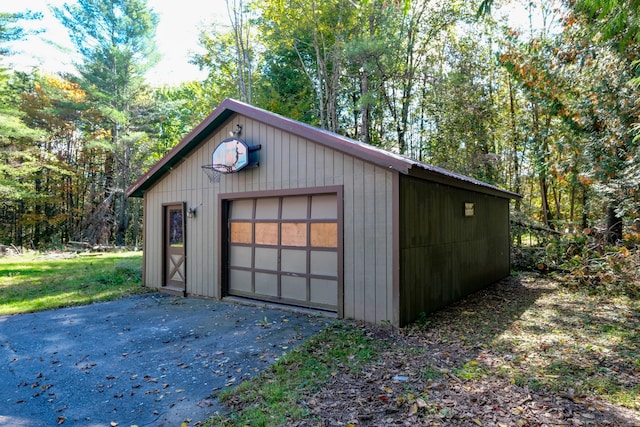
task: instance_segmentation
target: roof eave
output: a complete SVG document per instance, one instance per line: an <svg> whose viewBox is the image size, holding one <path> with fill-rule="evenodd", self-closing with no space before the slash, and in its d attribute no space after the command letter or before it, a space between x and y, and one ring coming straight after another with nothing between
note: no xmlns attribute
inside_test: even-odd
<svg viewBox="0 0 640 427"><path fill-rule="evenodd" d="M516 200L522 199L522 195L501 188L466 176L456 174L447 170L418 163L414 163L407 175L458 188L470 190L497 197Z"/></svg>

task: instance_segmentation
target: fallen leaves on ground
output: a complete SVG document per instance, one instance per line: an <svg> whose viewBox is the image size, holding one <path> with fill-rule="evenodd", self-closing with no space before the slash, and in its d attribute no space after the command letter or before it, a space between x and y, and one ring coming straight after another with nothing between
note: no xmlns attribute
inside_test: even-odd
<svg viewBox="0 0 640 427"><path fill-rule="evenodd" d="M552 279L531 274L507 279L447 309L428 317L424 322L399 330L388 326L360 325L371 336L383 342L383 355L359 372L347 370L335 373L321 390L307 396L302 403L308 408L309 418L288 424L294 426L509 426L640 426L640 340L638 326L640 316L638 302L569 292Z"/></svg>

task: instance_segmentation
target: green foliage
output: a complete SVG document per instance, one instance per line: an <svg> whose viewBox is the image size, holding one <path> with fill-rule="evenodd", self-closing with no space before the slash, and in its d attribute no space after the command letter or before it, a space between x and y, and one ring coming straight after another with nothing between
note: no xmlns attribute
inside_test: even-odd
<svg viewBox="0 0 640 427"><path fill-rule="evenodd" d="M459 377L463 379L470 380L479 380L491 374L491 370L475 361L476 360L472 360L467 362L462 366L454 370L454 374Z"/></svg>
<svg viewBox="0 0 640 427"><path fill-rule="evenodd" d="M138 77L157 60L154 39L155 31L158 21L157 15L149 9L146 0L80 0L76 3L68 3L58 8L53 8L54 14L69 31L70 38L84 59L80 69L87 80L93 81L98 89L106 89L105 80L114 82L114 74L126 79L121 83L127 84L127 79Z"/></svg>
<svg viewBox="0 0 640 427"><path fill-rule="evenodd" d="M215 109L216 105L223 99L215 95L216 89L211 87L209 79L204 82L191 81L182 83L174 87L167 86L156 89L153 94L155 107L151 119L154 128L151 132L155 137L142 147L140 154L139 164L144 164L147 168L151 166L163 156Z"/></svg>
<svg viewBox="0 0 640 427"><path fill-rule="evenodd" d="M257 78L255 71L245 71L237 59L239 53L236 46L236 40L232 32L218 32L214 31L202 31L199 38L199 45L204 49L203 53L193 55L191 62L198 65L200 69L208 70L207 79L200 84L207 89L207 95L200 98L207 101L207 106L218 102L227 97L239 99L246 102L248 94L244 91L244 87L239 83L242 73L251 73L251 76L244 76L245 80L251 81ZM252 50L247 52L251 66L247 66L250 70L254 69L251 60Z"/></svg>
<svg viewBox="0 0 640 427"><path fill-rule="evenodd" d="M590 27L590 34L596 35L606 41L612 41L617 45L619 50L622 51L634 44L640 43L640 19L638 15L640 8L638 2L631 0L610 0L606 1L590 0L581 0L576 2L574 7L576 13L582 15L587 21Z"/></svg>
<svg viewBox="0 0 640 427"><path fill-rule="evenodd" d="M358 135L352 130L354 123L345 122L353 116L346 110L357 107L351 102L359 97L363 87L357 88L357 76L353 75L361 66L347 56L353 44L363 44L376 26L377 18L382 19L394 12L402 15L401 4L383 5L377 2L364 1L357 3L347 0L338 0L323 2L297 2L292 4L278 0L259 2L260 16L258 23L263 42L268 52L265 56L264 67L266 95L275 97L271 104L279 111L291 110L297 113L306 108L305 116L312 116L307 122L334 131ZM395 29L385 27L387 36L395 35ZM283 83L281 76L290 79Z"/></svg>
<svg viewBox="0 0 640 427"><path fill-rule="evenodd" d="M296 53L290 49L280 48L270 49L264 53L264 64L261 71L262 77L257 86L254 97L257 104L270 111L313 125L319 125L318 115L314 100L315 98L313 86L307 77L296 64L299 59Z"/></svg>
<svg viewBox="0 0 640 427"><path fill-rule="evenodd" d="M42 18L41 14L28 11L25 12L15 13L0 12L0 57L11 54L10 49L5 46L7 42L19 40L23 39L30 34L34 33L36 31L29 31L19 25L20 21L27 20L38 20Z"/></svg>
<svg viewBox="0 0 640 427"><path fill-rule="evenodd" d="M519 216L552 229L573 231L607 222L611 243L622 240L621 222L627 224L640 215L640 142L637 131L639 85L632 83L637 78L636 3L620 0L605 3L582 0L551 10L544 2L528 2L528 12L545 14L545 26L531 25L526 35L491 16L492 0L469 5L465 2L342 0L324 2L234 1L229 3L230 30L205 30L200 37L201 50L191 61L208 71L206 80L153 90L144 83L144 73L155 60L153 37L158 18L144 0L84 0L55 8L56 15L69 30L81 56L78 76L63 76L57 84L50 76L0 74L0 145L0 192L10 200L23 202L6 209L2 227L4 240L40 246L70 239L139 240L139 231L127 230L130 220L137 225L142 212L122 196L126 188L215 108L224 97L237 97L269 110L519 192L526 196L513 207ZM6 26L20 28L17 16L7 16ZM32 178L39 173L47 178L38 183ZM479 9L483 19L473 20ZM18 37L19 30L4 39Z"/></svg>
<svg viewBox="0 0 640 427"><path fill-rule="evenodd" d="M561 278L568 287L579 289L592 293L600 293L610 295L621 295L636 299L640 298L640 274L637 267L640 260L640 251L634 249L630 250L625 247L607 247L600 249L587 245L565 260L564 264L571 274Z"/></svg>
<svg viewBox="0 0 640 427"><path fill-rule="evenodd" d="M114 232L116 245L124 245L130 214L129 203L124 194L126 189L135 179L132 159L136 158L145 138L138 137L140 131L147 126L140 119L149 115L147 89L144 83L144 73L159 60L155 47L155 32L158 21L157 15L149 8L146 0L79 0L78 3L68 4L53 9L54 14L68 30L71 38L82 58L82 63L76 65L81 77L79 83L94 103L100 120L98 125L111 141L111 150L106 153L100 179L102 192L93 196L100 198L88 216L92 222L87 228L92 230L86 238L92 242L100 241L103 236ZM114 230L109 230L109 222L115 224ZM98 208L107 201L106 209Z"/></svg>

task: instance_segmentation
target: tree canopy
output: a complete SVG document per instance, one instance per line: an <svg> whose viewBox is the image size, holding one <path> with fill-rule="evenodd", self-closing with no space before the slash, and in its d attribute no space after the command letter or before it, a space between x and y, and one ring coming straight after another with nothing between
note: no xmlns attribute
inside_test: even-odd
<svg viewBox="0 0 640 427"><path fill-rule="evenodd" d="M0 95L5 101L0 108L0 141L3 145L0 192L13 195L2 214L4 242L16 241L18 230L33 246L71 240L120 243L140 241L140 205L124 198L124 190L146 168L163 156L225 97L233 97L292 118L498 185L526 196L514 205L515 220L565 232L602 228L610 243L628 241L634 220L640 215L640 159L638 137L638 4L631 1L559 0L552 5L541 1L527 2L530 22L518 28L501 16L501 7L510 2L414 1L349 0L315 1L275 0L226 0L229 25L212 26L202 31L192 62L208 73L204 80L151 88L144 73L158 60L154 41L158 17L145 0L81 0L54 9L81 55L74 74L53 76L40 71L25 74L9 70L0 74ZM26 36L20 20L29 14L0 16L0 42ZM15 165L25 166L24 177L16 176Z"/></svg>

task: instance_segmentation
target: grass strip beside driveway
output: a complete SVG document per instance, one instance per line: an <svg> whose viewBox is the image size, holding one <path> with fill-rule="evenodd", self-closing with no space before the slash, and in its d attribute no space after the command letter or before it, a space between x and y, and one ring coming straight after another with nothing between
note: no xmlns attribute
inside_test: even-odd
<svg viewBox="0 0 640 427"><path fill-rule="evenodd" d="M332 378L345 371L357 376L364 364L376 358L380 342L373 339L366 329L355 324L338 322L314 336L302 345L284 356L275 364L250 381L243 382L237 387L220 393L219 398L231 410L227 413L208 420L204 425L211 427L249 426L258 427L289 425L301 419L312 417L309 406L305 401L329 383Z"/></svg>

